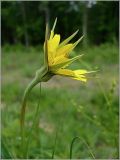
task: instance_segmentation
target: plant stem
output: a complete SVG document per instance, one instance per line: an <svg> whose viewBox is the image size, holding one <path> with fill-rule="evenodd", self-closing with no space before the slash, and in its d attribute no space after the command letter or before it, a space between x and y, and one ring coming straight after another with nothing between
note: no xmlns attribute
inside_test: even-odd
<svg viewBox="0 0 120 160"><path fill-rule="evenodd" d="M38 114L39 114L40 104L40 100L39 100L36 110L33 122L29 136L26 144L25 154L25 158L26 156L28 159L29 145L31 139L32 133L32 132L34 129L37 122ZM41 82L40 85L40 89L39 96L41 95ZM40 98L41 97L39 97L39 98Z"/></svg>
<svg viewBox="0 0 120 160"><path fill-rule="evenodd" d="M103 89L101 81L98 79L98 81L97 81L102 94L103 94L104 97L109 108L110 108L110 102L108 96L107 98L107 94L106 94L104 89Z"/></svg>
<svg viewBox="0 0 120 160"><path fill-rule="evenodd" d="M55 141L53 150L51 159L54 159L55 149L56 151L56 145L58 132L56 131Z"/></svg>
<svg viewBox="0 0 120 160"><path fill-rule="evenodd" d="M38 81L35 79L32 80L32 81L28 86L25 91L23 98L22 106L21 111L20 124L21 122L21 149L24 154L24 149L25 137L24 128L25 114L27 100L29 96L29 94L33 87L37 84L38 84ZM21 155L24 156L24 155L25 154ZM22 158L24 158L23 156Z"/></svg>
<svg viewBox="0 0 120 160"><path fill-rule="evenodd" d="M74 142L78 139L83 141L83 142L87 147L90 153L94 160L95 158L95 157L91 150L91 149L84 139L83 139L79 137L74 137L72 140L70 147L70 159L72 159L72 155L73 147Z"/></svg>

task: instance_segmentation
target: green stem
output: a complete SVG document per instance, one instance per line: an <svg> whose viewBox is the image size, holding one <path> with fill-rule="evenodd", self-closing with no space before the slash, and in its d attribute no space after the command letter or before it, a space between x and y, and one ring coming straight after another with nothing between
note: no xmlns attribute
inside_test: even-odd
<svg viewBox="0 0 120 160"><path fill-rule="evenodd" d="M37 79L35 79L37 78L33 79L26 89L24 94L22 103L21 114L20 118L21 126L21 135L22 141L21 139L22 145L21 143L21 148L24 154L24 149L25 135L24 130L25 116L26 106L27 100L29 96L29 94L33 87L37 85L39 83Z"/></svg>
<svg viewBox="0 0 120 160"><path fill-rule="evenodd" d="M52 75L49 73L48 74L48 69L47 71L46 67L42 66L44 67L42 67L38 70L36 71L36 75L34 79L32 81L28 86L25 91L23 98L21 112L20 123L21 121L21 147L23 155L22 156L24 156L24 150L25 138L24 127L25 123L24 125L25 121L25 113L27 100L29 96L29 94L33 87L37 85L39 83L43 81L48 81ZM21 157L23 158L25 157Z"/></svg>
<svg viewBox="0 0 120 160"><path fill-rule="evenodd" d="M54 159L55 152L56 148L57 138L58 133L57 135L57 130L56 132L55 141L53 150L51 159Z"/></svg>
<svg viewBox="0 0 120 160"><path fill-rule="evenodd" d="M39 100L36 110L35 115L33 121L33 122L29 135L26 146L25 155L25 159L27 157L28 158L29 147L30 139L31 141L32 132L34 129L37 122L38 115L40 107L40 100ZM40 85L40 90L39 97L41 94L41 82Z"/></svg>
<svg viewBox="0 0 120 160"><path fill-rule="evenodd" d="M103 89L101 81L98 79L98 81L97 81L100 89L104 97L109 108L110 108L110 102L108 96L107 98L107 94L106 94L104 89Z"/></svg>
<svg viewBox="0 0 120 160"><path fill-rule="evenodd" d="M83 139L79 137L74 137L71 143L70 148L70 159L72 159L72 157L73 145L77 139L84 141L83 142L87 147L93 159L95 159L95 157L91 150L91 149L84 139Z"/></svg>
<svg viewBox="0 0 120 160"><path fill-rule="evenodd" d="M78 138L76 137L74 137L71 143L70 148L70 159L72 159L72 154L74 141Z"/></svg>

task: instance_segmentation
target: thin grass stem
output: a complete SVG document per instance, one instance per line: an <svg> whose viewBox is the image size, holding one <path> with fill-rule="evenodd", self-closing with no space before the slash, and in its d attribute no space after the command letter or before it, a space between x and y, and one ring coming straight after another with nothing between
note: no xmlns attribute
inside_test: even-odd
<svg viewBox="0 0 120 160"><path fill-rule="evenodd" d="M57 139L58 135L58 131L56 131L55 142L54 141L54 146L51 159L55 159L54 158L56 147Z"/></svg>
<svg viewBox="0 0 120 160"><path fill-rule="evenodd" d="M72 159L73 151L73 146L75 142L77 139L81 141L82 139L82 142L86 145L88 149L90 154L91 154L92 158L95 159L95 157L91 149L84 139L79 137L74 137L72 140L70 147L70 159Z"/></svg>
<svg viewBox="0 0 120 160"><path fill-rule="evenodd" d="M110 105L111 105L109 100L103 88L100 80L98 79L97 81L100 89L105 99L108 106L110 107Z"/></svg>

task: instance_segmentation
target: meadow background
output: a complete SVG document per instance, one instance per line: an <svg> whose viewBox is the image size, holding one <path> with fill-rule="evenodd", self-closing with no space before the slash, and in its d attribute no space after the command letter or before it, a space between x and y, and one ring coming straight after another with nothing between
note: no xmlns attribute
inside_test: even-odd
<svg viewBox="0 0 120 160"><path fill-rule="evenodd" d="M67 38L69 36L79 28L79 34L74 38L73 42L78 38L84 34L84 39L71 54L72 56L84 53L83 57L71 66L72 69L81 68L92 70L98 70L95 76L89 77L88 83L84 83L67 78L58 76L55 76L47 82L42 84L41 94L39 94L39 86L35 87L31 93L28 101L26 119L26 136L32 133L32 138L30 139L29 156L28 158L35 159L50 159L54 150L54 158L60 158L62 159L69 158L70 145L73 138L77 136L82 140L76 140L73 150L73 158L83 159L86 158L93 158L90 153L91 151L95 158L106 159L118 159L118 118L119 114L118 93L118 11L119 5L118 1L68 1L64 2L44 1L29 2L21 1L7 2L2 1L1 9L2 35L1 33L2 45L2 93L1 97L2 125L2 159L13 157L14 158L21 158L20 140L20 126L19 122L22 97L25 89L27 85L33 78L37 69L43 64L43 47L46 21L51 27L56 17L58 18L57 25L55 31L61 34L61 39ZM35 127L31 130L36 107L40 100L40 108Z"/></svg>

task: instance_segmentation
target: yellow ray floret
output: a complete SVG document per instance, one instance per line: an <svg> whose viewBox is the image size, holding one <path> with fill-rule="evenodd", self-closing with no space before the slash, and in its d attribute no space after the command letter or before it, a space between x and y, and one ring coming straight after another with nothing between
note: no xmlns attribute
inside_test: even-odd
<svg viewBox="0 0 120 160"><path fill-rule="evenodd" d="M60 69L55 72L55 73L59 75L70 77L74 79L79 80L85 82L87 81L87 79L85 75L85 74L89 72L86 70L74 70L64 69Z"/></svg>

